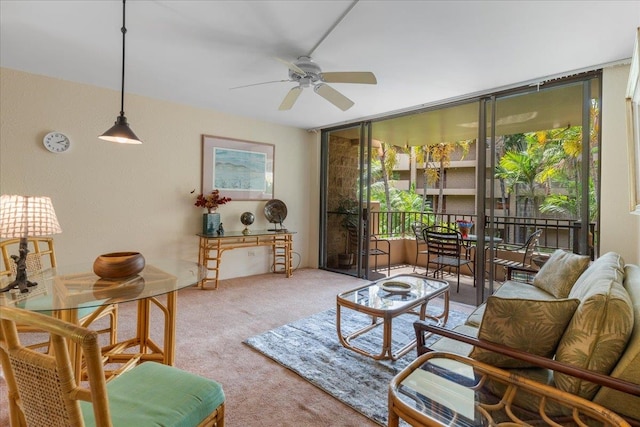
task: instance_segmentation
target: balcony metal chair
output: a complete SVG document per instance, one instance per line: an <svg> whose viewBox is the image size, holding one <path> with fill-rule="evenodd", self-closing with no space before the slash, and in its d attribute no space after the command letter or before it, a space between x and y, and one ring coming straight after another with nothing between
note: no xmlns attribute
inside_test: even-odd
<svg viewBox="0 0 640 427"><path fill-rule="evenodd" d="M543 231L542 229L539 229L529 235L523 245L517 246L502 244L497 246L497 250L506 251L514 254L514 259L508 259L495 257L492 262L496 266L502 266L505 270L505 277L510 277L510 270L515 269L530 270L534 269L531 264L533 255L537 247L538 243Z"/></svg>
<svg viewBox="0 0 640 427"><path fill-rule="evenodd" d="M389 240L377 238L378 237L371 235L373 236L369 236L369 248L368 252L364 249L367 242L363 239L361 242L361 247L360 256L374 256L374 268L377 272L378 266L378 256L386 256L387 258L388 275L390 275L390 267L391 263L390 254L391 253ZM347 224L349 248L353 253L357 253L358 243L358 235L359 235L357 226L353 224Z"/></svg>
<svg viewBox="0 0 640 427"><path fill-rule="evenodd" d="M461 254L465 249L464 242L460 233L456 230L442 226L433 226L423 229L423 235L428 247L427 254L427 276L429 264L435 264L436 268L433 272L433 276L437 278L438 272L442 278L444 268L455 268L457 271L457 292L459 292L460 282L460 270L463 265L470 265L472 272L474 261Z"/></svg>
<svg viewBox="0 0 640 427"><path fill-rule="evenodd" d="M27 274L32 275L46 268L56 268L56 259L53 238L47 237L30 237L27 239L29 252L26 259ZM97 331L100 334L109 334L109 344L113 345L117 343L117 316L118 308L115 304L102 307L90 307L79 309L78 314L78 325L88 327L94 322L106 316L109 316L109 325ZM0 277L4 276L15 277L17 268L15 261L11 258L11 254L17 253L19 245L20 239L11 239L0 242L0 251L2 255L3 263L3 269L0 269ZM18 329L19 332L41 332L19 324ZM31 344L30 348L43 348L49 345L47 341ZM52 312L47 314L52 315L57 314Z"/></svg>
<svg viewBox="0 0 640 427"><path fill-rule="evenodd" d="M411 228L414 234L416 242L416 253L414 265L413 270L415 273L418 262L418 257L422 254L427 255L428 253L426 240L424 238L423 230L429 226L425 223L419 222L415 222L411 224ZM421 250L421 246L425 248Z"/></svg>
<svg viewBox="0 0 640 427"><path fill-rule="evenodd" d="M96 332L61 320L23 309L4 307L0 311L0 359L7 381L11 422L12 426L78 426L82 425L109 426L177 425L190 426L224 426L224 407L225 397L221 385L214 381L160 363L148 361L137 366L106 383L101 350ZM53 350L51 354L45 354L26 348L21 344L16 328L17 323L50 333ZM81 347L87 372L87 384L75 376L68 350L69 341Z"/></svg>

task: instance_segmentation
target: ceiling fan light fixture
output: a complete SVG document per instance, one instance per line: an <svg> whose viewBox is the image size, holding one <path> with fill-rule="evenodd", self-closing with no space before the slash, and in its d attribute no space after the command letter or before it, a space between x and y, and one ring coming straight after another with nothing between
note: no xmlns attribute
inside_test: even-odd
<svg viewBox="0 0 640 427"><path fill-rule="evenodd" d="M142 144L142 142L130 128L126 118L124 115L124 92L125 70L125 36L127 31L125 23L125 16L126 0L123 0L122 25L121 29L122 35L122 62L121 85L121 106L120 113L113 126L101 135L98 137L100 139L112 142L128 144Z"/></svg>

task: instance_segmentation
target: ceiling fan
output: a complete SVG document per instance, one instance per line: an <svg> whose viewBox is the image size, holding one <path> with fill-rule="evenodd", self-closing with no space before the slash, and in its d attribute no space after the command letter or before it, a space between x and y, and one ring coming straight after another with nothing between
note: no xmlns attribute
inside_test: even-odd
<svg viewBox="0 0 640 427"><path fill-rule="evenodd" d="M311 55L316 49L350 11L359 0L355 0L350 6L315 45L307 55L298 57L296 61L290 62L276 58L287 65L289 78L285 80L272 81L241 86L232 88L235 89L265 84L284 82L293 82L298 84L290 89L279 106L279 110L290 110L293 106L304 88L313 87L313 91L343 111L347 110L353 106L354 102L326 83L334 83L378 84L375 75L371 72L364 71L350 72L323 72L320 66L312 60Z"/></svg>

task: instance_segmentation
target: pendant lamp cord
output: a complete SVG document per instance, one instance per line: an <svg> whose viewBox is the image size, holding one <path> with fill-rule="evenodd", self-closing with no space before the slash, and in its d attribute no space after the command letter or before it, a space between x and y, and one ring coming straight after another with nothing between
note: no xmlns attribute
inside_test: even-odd
<svg viewBox="0 0 640 427"><path fill-rule="evenodd" d="M124 91L125 69L125 36L127 31L125 24L125 6L126 0L123 0L123 12L122 14L123 18L123 22L121 30L122 34L122 64L121 87L121 107L120 116L124 116Z"/></svg>

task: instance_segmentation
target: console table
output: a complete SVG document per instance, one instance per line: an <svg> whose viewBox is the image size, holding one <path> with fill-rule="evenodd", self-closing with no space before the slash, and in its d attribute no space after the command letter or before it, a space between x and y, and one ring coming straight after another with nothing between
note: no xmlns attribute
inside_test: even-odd
<svg viewBox="0 0 640 427"><path fill-rule="evenodd" d="M206 276L197 285L202 289L217 289L221 259L223 252L229 250L241 248L264 246L269 246L273 248L273 273L285 273L287 278L292 277L292 252L293 236L295 232L287 231L252 230L250 234L245 234L241 231L235 231L227 232L223 235L215 235L199 234L199 256L198 263L204 266L207 271ZM213 287L207 287L207 282L214 282ZM212 272L211 278L208 273Z"/></svg>

